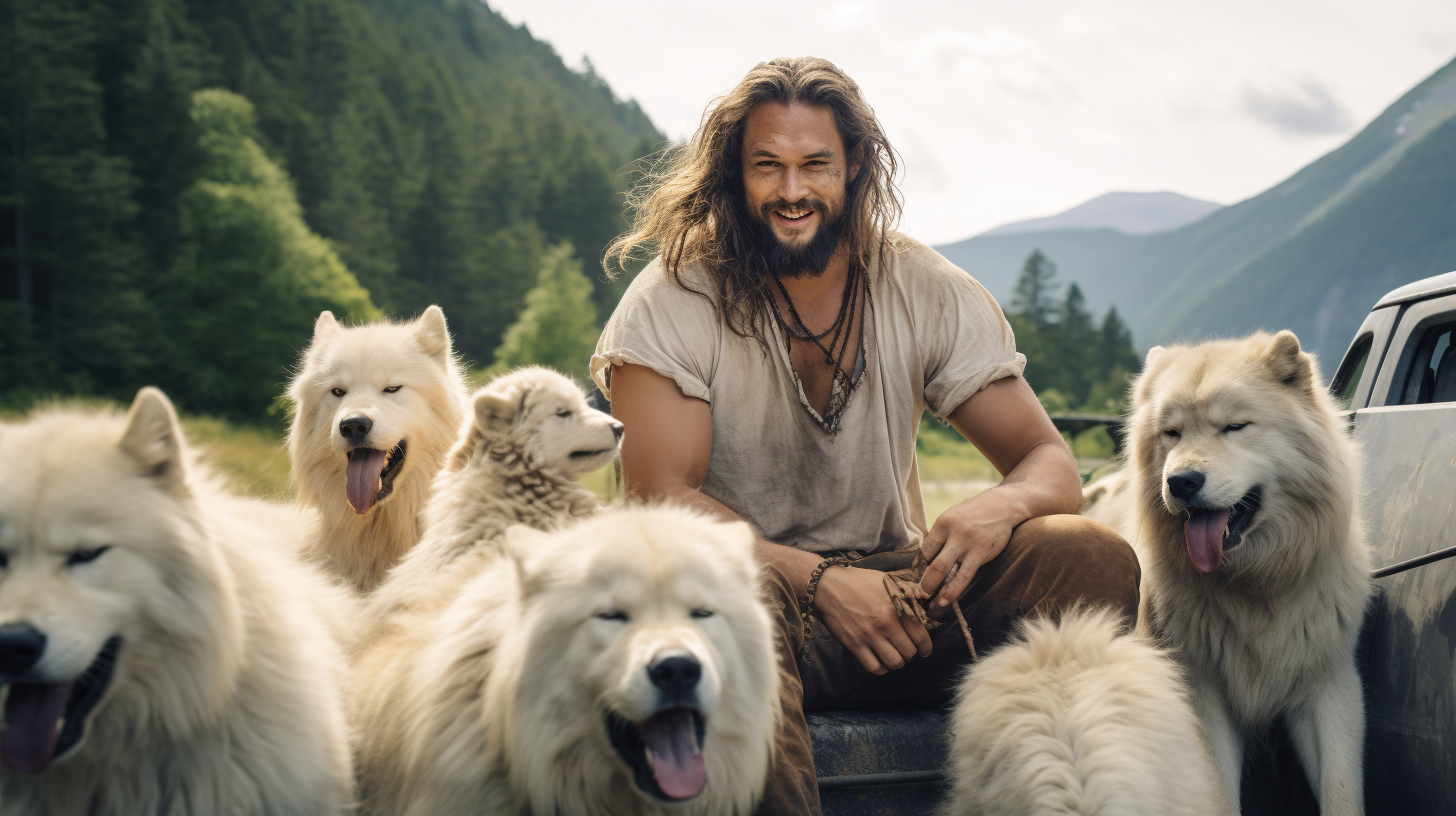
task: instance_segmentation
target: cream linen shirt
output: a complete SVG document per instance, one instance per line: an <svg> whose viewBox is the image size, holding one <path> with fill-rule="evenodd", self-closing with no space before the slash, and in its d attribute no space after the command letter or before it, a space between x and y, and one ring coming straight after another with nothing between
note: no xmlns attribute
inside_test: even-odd
<svg viewBox="0 0 1456 816"><path fill-rule="evenodd" d="M838 434L828 435L811 414L786 352L783 334L775 323L768 354L756 340L737 336L725 326L710 298L683 289L656 259L632 282L604 329L589 368L593 379L609 399L611 367L624 364L644 365L675 381L684 394L710 403L713 441L703 491L744 517L769 541L817 552L841 549L885 551L918 547L927 529L914 449L918 425L925 409L942 419L992 381L1021 374L1026 359L1016 351L1013 333L996 301L977 281L925 245L897 235L899 246L886 267L869 270L870 298L863 327L864 369L845 406ZM685 267L682 280L701 293L713 292L700 267Z"/></svg>

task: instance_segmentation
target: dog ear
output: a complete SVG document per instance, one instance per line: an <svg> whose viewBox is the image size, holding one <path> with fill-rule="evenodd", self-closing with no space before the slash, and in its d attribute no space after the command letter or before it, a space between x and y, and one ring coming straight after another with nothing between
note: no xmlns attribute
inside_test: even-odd
<svg viewBox="0 0 1456 816"><path fill-rule="evenodd" d="M1147 401L1152 384L1158 373L1170 363L1169 350L1161 346L1154 346L1147 351L1141 371L1131 385L1131 403L1133 407Z"/></svg>
<svg viewBox="0 0 1456 816"><path fill-rule="evenodd" d="M1312 356L1302 350L1297 336L1289 330L1282 330L1274 336L1265 354L1264 361L1269 370L1279 382L1302 392L1312 390L1313 369Z"/></svg>
<svg viewBox="0 0 1456 816"><path fill-rule="evenodd" d="M430 305L414 323L416 339L427 355L447 360L451 352L451 341L443 311L436 305Z"/></svg>
<svg viewBox="0 0 1456 816"><path fill-rule="evenodd" d="M185 484L184 461L185 443L175 410L169 399L159 390L153 387L143 387L138 392L128 412L127 425L119 444L120 449L138 462L147 474L162 481L168 488L179 489Z"/></svg>
<svg viewBox="0 0 1456 816"><path fill-rule="evenodd" d="M324 310L319 315L315 322L313 335L313 342L316 343L336 333L341 327L330 310Z"/></svg>
<svg viewBox="0 0 1456 816"><path fill-rule="evenodd" d="M474 399L474 423L481 431L491 436L502 436L508 433L521 407L521 401L515 393L503 393L499 390L493 390L488 387L478 391Z"/></svg>

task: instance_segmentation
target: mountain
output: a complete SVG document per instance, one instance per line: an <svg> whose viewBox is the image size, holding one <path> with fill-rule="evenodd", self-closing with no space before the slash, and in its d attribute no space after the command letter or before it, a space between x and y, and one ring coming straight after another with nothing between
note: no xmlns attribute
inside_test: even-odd
<svg viewBox="0 0 1456 816"><path fill-rule="evenodd" d="M994 228L982 235L1004 235L1070 229L1091 229L1108 228L1132 235L1144 235L1172 230L1194 222L1221 208L1219 204L1164 191L1151 193L1117 192L1105 194L1056 215L1015 222Z"/></svg>
<svg viewBox="0 0 1456 816"><path fill-rule="evenodd" d="M1062 279L1078 281L1094 310L1115 303L1142 348L1163 342L1242 334L1257 329L1291 328L1332 369L1370 307L1381 294L1404 283L1456 269L1456 64L1453 60L1408 92L1353 138L1268 191L1172 231L1134 237L1110 229L986 235L938 248L945 256L982 281L999 298L1008 298L1022 258L1038 247L1059 265Z"/></svg>

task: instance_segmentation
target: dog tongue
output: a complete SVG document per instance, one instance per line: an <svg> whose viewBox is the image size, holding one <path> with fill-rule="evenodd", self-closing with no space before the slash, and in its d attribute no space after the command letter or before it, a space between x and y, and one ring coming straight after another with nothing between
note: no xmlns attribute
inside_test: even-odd
<svg viewBox="0 0 1456 816"><path fill-rule="evenodd" d="M655 780L664 794L673 799L691 798L700 793L706 782L704 757L698 749L696 727L692 713L689 709L679 708L662 712L643 723L638 729L648 748Z"/></svg>
<svg viewBox="0 0 1456 816"><path fill-rule="evenodd" d="M1213 510L1191 509L1185 523L1185 535L1189 556L1195 568L1204 573L1210 573L1218 569L1221 563L1223 538L1231 512L1229 509Z"/></svg>
<svg viewBox="0 0 1456 816"><path fill-rule="evenodd" d="M349 452L346 473L346 493L348 501L357 514L364 514L374 505L380 489L380 475L385 465L385 455L383 451L361 448L357 448Z"/></svg>
<svg viewBox="0 0 1456 816"><path fill-rule="evenodd" d="M46 770L52 759L59 734L58 723L69 699L73 682L51 684L11 683L4 710L5 728L0 737L0 760L10 770L21 773L38 774Z"/></svg>

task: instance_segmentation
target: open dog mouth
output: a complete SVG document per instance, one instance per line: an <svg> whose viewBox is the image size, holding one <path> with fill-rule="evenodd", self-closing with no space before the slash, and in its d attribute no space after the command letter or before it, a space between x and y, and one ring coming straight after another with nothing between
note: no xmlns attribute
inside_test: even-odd
<svg viewBox="0 0 1456 816"><path fill-rule="evenodd" d="M1242 537L1250 522L1261 506L1262 488L1256 485L1230 508L1186 507L1184 531L1189 557L1195 568L1204 573L1211 573L1220 567L1224 551L1232 549L1242 542Z"/></svg>
<svg viewBox="0 0 1456 816"><path fill-rule="evenodd" d="M706 774L703 749L705 733L705 719L696 709L677 707L661 711L641 723L634 723L610 711L603 715L610 741L618 753L632 770L634 781L639 789L656 799L666 801L680 801L696 797L706 785Z"/></svg>
<svg viewBox="0 0 1456 816"><path fill-rule="evenodd" d="M386 499L392 492L394 481L400 470L406 455L407 441L402 440L388 452L369 448L354 448L347 453L348 463L346 469L346 498L356 513L362 515L378 503Z"/></svg>
<svg viewBox="0 0 1456 816"><path fill-rule="evenodd" d="M583 460L614 452L614 448L602 448L604 449L586 450L581 450L570 452L569 457L574 460Z"/></svg>
<svg viewBox="0 0 1456 816"><path fill-rule="evenodd" d="M10 770L21 773L38 774L44 772L52 762L63 757L77 746L84 735L87 718L103 695L112 678L122 638L115 636L108 640L88 668L77 679L55 683L11 682L4 706L5 727L0 736L0 760Z"/></svg>

